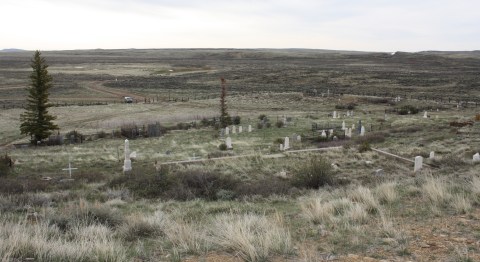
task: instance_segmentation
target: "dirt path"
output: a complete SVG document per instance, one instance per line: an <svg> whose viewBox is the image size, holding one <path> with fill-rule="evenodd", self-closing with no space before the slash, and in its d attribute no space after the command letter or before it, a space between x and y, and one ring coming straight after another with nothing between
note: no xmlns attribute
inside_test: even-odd
<svg viewBox="0 0 480 262"><path fill-rule="evenodd" d="M106 87L103 85L104 81L93 81L89 82L84 82L85 86L84 87L88 90L103 94L103 95L107 95L109 97L117 99L122 99L127 96L131 97L135 100L141 101L145 99L145 96L119 89L111 88Z"/></svg>

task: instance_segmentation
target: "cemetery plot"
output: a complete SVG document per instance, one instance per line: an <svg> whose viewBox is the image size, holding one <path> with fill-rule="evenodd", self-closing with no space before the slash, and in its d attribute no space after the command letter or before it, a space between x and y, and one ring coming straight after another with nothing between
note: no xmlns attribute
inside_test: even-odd
<svg viewBox="0 0 480 262"><path fill-rule="evenodd" d="M135 55L116 56L118 51L111 51L111 62L124 61L116 67L108 64L104 71L119 72L126 61L137 62L124 70L132 75L93 74L93 67L78 75L61 68L55 68L54 75L62 85L56 91L62 96L77 92L75 81L95 81L111 90L124 90L149 98L137 103L115 103L53 107L51 112L58 116L59 132L52 135L44 145L32 146L18 132L20 108L1 108L0 143L0 241L16 252L16 260L28 260L41 254L54 254L54 250L44 250L54 243L64 252L57 260L74 260L73 247L80 248L94 260L100 257L115 257L114 261L210 261L244 260L249 261L309 261L317 259L347 261L402 260L479 261L476 230L480 217L479 208L480 118L475 104L437 99L419 99L415 96L427 96L448 90L445 85L464 76L463 88L472 84L475 63L470 60L454 60L472 71L460 77L458 69L448 72L450 59L428 56L417 64L403 64L414 55L401 54L385 57L381 54L336 54L340 58L318 53L307 59L302 54L285 51L271 51L272 58L266 59L266 51L248 53L245 59L237 59L244 51L235 54L223 51L146 51L143 55L134 50ZM223 129L219 124L219 75L229 80L227 104L232 123ZM31 247L28 251L17 250L7 233ZM71 61L83 67L87 58L79 55ZM366 62L377 66L365 68L345 64ZM245 240L249 250L230 244ZM7 62L0 60L0 74L21 74L2 71ZM52 52L52 58L62 61L64 53ZM144 72L138 69L143 62L150 64ZM477 90L466 87L465 92L472 96ZM419 92L406 94L414 85ZM403 71L395 70L385 64L399 66ZM263 256L246 257L247 252ZM191 62L191 66L172 65Z"/></svg>

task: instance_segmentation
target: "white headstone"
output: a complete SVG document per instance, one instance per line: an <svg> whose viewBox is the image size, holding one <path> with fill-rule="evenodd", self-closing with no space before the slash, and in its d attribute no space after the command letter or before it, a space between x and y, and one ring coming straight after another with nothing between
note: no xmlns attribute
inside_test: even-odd
<svg viewBox="0 0 480 262"><path fill-rule="evenodd" d="M322 130L321 137L327 137L326 134L325 130Z"/></svg>
<svg viewBox="0 0 480 262"><path fill-rule="evenodd" d="M236 134L236 126L232 126L232 134Z"/></svg>
<svg viewBox="0 0 480 262"><path fill-rule="evenodd" d="M252 132L252 128L251 125L248 125L248 132Z"/></svg>
<svg viewBox="0 0 480 262"><path fill-rule="evenodd" d="M343 121L342 124L342 128L340 129L345 130L346 128L345 121Z"/></svg>
<svg viewBox="0 0 480 262"><path fill-rule="evenodd" d="M131 171L132 169L132 167L130 157L129 142L127 138L125 141L125 146L124 150L125 156L123 170L124 172Z"/></svg>
<svg viewBox="0 0 480 262"><path fill-rule="evenodd" d="M365 134L365 127L363 126L361 126L360 136L364 136Z"/></svg>
<svg viewBox="0 0 480 262"><path fill-rule="evenodd" d="M433 151L431 151L429 157L430 159L434 159L435 157L435 152Z"/></svg>
<svg viewBox="0 0 480 262"><path fill-rule="evenodd" d="M334 135L333 140L338 140L337 136L335 136Z"/></svg>
<svg viewBox="0 0 480 262"><path fill-rule="evenodd" d="M347 117L350 117L350 111L347 111Z"/></svg>
<svg viewBox="0 0 480 262"><path fill-rule="evenodd" d="M355 124L352 124L352 130L355 130Z"/></svg>
<svg viewBox="0 0 480 262"><path fill-rule="evenodd" d="M227 135L227 137L230 133L230 129L231 128L227 127L225 129L225 135Z"/></svg>
<svg viewBox="0 0 480 262"><path fill-rule="evenodd" d="M480 154L479 153L475 153L477 154L473 155L473 162L480 162Z"/></svg>
<svg viewBox="0 0 480 262"><path fill-rule="evenodd" d="M289 136L285 137L284 144L284 150L290 149L289 148L289 137L287 137Z"/></svg>
<svg viewBox="0 0 480 262"><path fill-rule="evenodd" d="M424 113L423 119L424 118L428 118L428 114L426 110Z"/></svg>
<svg viewBox="0 0 480 262"><path fill-rule="evenodd" d="M334 131L335 130L331 129L329 131L329 136L333 136Z"/></svg>
<svg viewBox="0 0 480 262"><path fill-rule="evenodd" d="M333 118L337 118L337 112L335 111L333 111Z"/></svg>
<svg viewBox="0 0 480 262"><path fill-rule="evenodd" d="M418 170L422 169L423 163L423 157L421 156L417 156L415 157L414 172L420 171Z"/></svg>
<svg viewBox="0 0 480 262"><path fill-rule="evenodd" d="M279 149L280 147L280 151L284 151L284 147L283 144L280 144Z"/></svg>
<svg viewBox="0 0 480 262"><path fill-rule="evenodd" d="M345 135L350 138L352 137L352 129L351 128L347 128L345 132Z"/></svg>
<svg viewBox="0 0 480 262"><path fill-rule="evenodd" d="M227 149L232 149L233 147L232 146L232 142L231 137L227 137L226 139L226 143Z"/></svg>
<svg viewBox="0 0 480 262"><path fill-rule="evenodd" d="M301 136L299 135L297 135L297 141L300 142L301 142Z"/></svg>
<svg viewBox="0 0 480 262"><path fill-rule="evenodd" d="M239 126L239 133L242 133L243 131L243 127L241 126Z"/></svg>

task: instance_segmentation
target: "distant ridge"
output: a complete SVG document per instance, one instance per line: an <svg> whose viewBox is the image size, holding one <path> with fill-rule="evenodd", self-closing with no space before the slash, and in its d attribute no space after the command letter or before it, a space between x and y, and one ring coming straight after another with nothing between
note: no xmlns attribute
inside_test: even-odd
<svg viewBox="0 0 480 262"><path fill-rule="evenodd" d="M12 48L7 48L9 49L4 49L0 50L0 52L23 52L27 51L27 50Z"/></svg>

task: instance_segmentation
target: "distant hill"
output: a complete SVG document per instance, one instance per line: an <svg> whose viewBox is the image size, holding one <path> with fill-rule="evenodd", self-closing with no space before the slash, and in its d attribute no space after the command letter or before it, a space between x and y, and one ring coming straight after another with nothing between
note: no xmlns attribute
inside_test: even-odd
<svg viewBox="0 0 480 262"><path fill-rule="evenodd" d="M27 51L27 50L12 48L7 48L9 49L4 49L0 50L0 52L23 52Z"/></svg>

